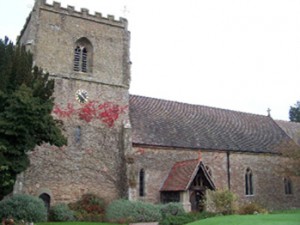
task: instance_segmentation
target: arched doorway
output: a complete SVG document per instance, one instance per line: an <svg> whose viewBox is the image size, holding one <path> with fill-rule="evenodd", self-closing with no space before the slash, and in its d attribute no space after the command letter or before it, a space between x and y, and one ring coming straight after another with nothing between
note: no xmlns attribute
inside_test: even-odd
<svg viewBox="0 0 300 225"><path fill-rule="evenodd" d="M42 199L44 203L48 213L49 213L50 207L51 198L50 195L47 194L47 193L43 193L38 197Z"/></svg>
<svg viewBox="0 0 300 225"><path fill-rule="evenodd" d="M190 196L191 210L194 211L198 211L196 212L203 211L204 209L204 195L205 197L204 191L198 190L193 190Z"/></svg>

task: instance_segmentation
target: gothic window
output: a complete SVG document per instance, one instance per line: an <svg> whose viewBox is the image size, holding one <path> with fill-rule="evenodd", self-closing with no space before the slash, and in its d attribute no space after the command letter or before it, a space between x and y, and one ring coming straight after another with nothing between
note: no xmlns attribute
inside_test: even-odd
<svg viewBox="0 0 300 225"><path fill-rule="evenodd" d="M92 57L93 49L90 41L86 38L80 38L75 44L74 53L73 70L77 72L84 72L82 73L92 72Z"/></svg>
<svg viewBox="0 0 300 225"><path fill-rule="evenodd" d="M245 194L248 195L253 195L253 177L252 170L249 168L246 169L245 178Z"/></svg>
<svg viewBox="0 0 300 225"><path fill-rule="evenodd" d="M285 194L287 195L291 195L292 193L292 183L290 178L289 177L285 177L284 180L284 186Z"/></svg>
<svg viewBox="0 0 300 225"><path fill-rule="evenodd" d="M145 174L144 169L141 169L139 175L139 196L141 196L141 197L145 196Z"/></svg>

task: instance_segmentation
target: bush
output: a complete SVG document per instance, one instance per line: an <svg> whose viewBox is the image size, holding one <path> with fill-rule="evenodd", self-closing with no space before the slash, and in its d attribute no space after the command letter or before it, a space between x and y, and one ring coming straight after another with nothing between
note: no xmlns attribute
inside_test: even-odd
<svg viewBox="0 0 300 225"><path fill-rule="evenodd" d="M205 212L195 213L185 213L178 215L169 215L165 217L164 218L164 219L159 222L159 225L182 225L193 222L199 220L215 216L215 214L213 213L207 212L203 211Z"/></svg>
<svg viewBox="0 0 300 225"><path fill-rule="evenodd" d="M61 203L56 205L52 207L51 207L49 216L49 220L52 221L62 222L69 221L74 221L75 219L74 215L74 211L73 211L68 207L69 206L63 203Z"/></svg>
<svg viewBox="0 0 300 225"><path fill-rule="evenodd" d="M172 202L167 204L161 205L161 213L163 218L170 215L175 215L173 216L185 214L185 212L181 203L178 203Z"/></svg>
<svg viewBox="0 0 300 225"><path fill-rule="evenodd" d="M169 215L165 217L164 218L164 219L159 222L159 225L181 225L193 222L194 220L195 222L195 216L191 213L184 213L186 214L176 215Z"/></svg>
<svg viewBox="0 0 300 225"><path fill-rule="evenodd" d="M257 203L248 203L250 204L246 204L241 207L240 206L239 213L240 214L244 215L247 214L264 214L268 212L267 209L266 209L259 204Z"/></svg>
<svg viewBox="0 0 300 225"><path fill-rule="evenodd" d="M28 195L15 195L11 197L0 201L0 218L13 218L16 220L23 220L27 222L43 222L47 220L47 210L45 206L43 201L37 197L35 197Z"/></svg>
<svg viewBox="0 0 300 225"><path fill-rule="evenodd" d="M215 191L207 190L205 203L207 211L223 214L227 215L228 214L233 214L236 210L236 203L237 197L233 193L228 190L219 190Z"/></svg>
<svg viewBox="0 0 300 225"><path fill-rule="evenodd" d="M101 222L103 221L105 213L105 203L103 199L93 194L86 194L82 196L80 200L74 203L69 204L69 208L74 211L75 211L75 216L76 220L80 221Z"/></svg>
<svg viewBox="0 0 300 225"><path fill-rule="evenodd" d="M134 222L151 222L160 221L162 217L161 214L160 210L160 206L151 204L149 203L138 201L121 200L117 200L113 202L108 206L106 214L106 218L111 222L125 223Z"/></svg>

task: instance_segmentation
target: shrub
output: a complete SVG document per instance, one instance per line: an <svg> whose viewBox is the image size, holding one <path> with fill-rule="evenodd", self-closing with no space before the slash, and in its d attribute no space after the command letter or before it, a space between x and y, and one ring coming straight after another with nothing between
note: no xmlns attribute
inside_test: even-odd
<svg viewBox="0 0 300 225"><path fill-rule="evenodd" d="M161 210L160 208L162 216L163 217L165 217L171 215L175 215L173 216L185 214L185 212L181 203L178 203L172 202L167 204L161 205Z"/></svg>
<svg viewBox="0 0 300 225"><path fill-rule="evenodd" d="M62 222L69 221L74 221L75 219L74 215L74 211L73 211L69 208L67 204L61 203L56 205L52 207L51 207L49 216L49 220L52 221Z"/></svg>
<svg viewBox="0 0 300 225"><path fill-rule="evenodd" d="M239 208L239 214L243 214L241 215L248 214L264 214L268 212L267 209L266 209L259 204L257 203L248 203L250 204L246 204Z"/></svg>
<svg viewBox="0 0 300 225"><path fill-rule="evenodd" d="M191 213L183 213L185 214L177 215L169 215L165 217L164 218L164 219L159 222L159 225L181 225L193 222L194 220L195 222L195 216Z"/></svg>
<svg viewBox="0 0 300 225"><path fill-rule="evenodd" d="M8 218L12 217L16 220L23 220L29 222L43 222L47 220L47 210L45 206L43 201L37 197L35 197L28 195L15 195L11 197L0 201L0 218Z"/></svg>
<svg viewBox="0 0 300 225"><path fill-rule="evenodd" d="M236 203L237 197L233 193L228 190L219 190L215 191L207 190L205 203L207 211L223 214L233 214L236 210Z"/></svg>
<svg viewBox="0 0 300 225"><path fill-rule="evenodd" d="M86 194L82 196L80 200L74 203L69 204L69 208L74 211L75 211L75 216L76 220L81 221L102 222L104 218L105 210L105 204L104 200L96 195L92 194Z"/></svg>
<svg viewBox="0 0 300 225"><path fill-rule="evenodd" d="M165 217L164 218L164 219L159 222L159 225L181 225L193 222L199 220L215 216L215 214L213 213L208 212L204 211L205 212L193 213L185 213L178 215L169 215Z"/></svg>
<svg viewBox="0 0 300 225"><path fill-rule="evenodd" d="M106 214L106 218L111 222L127 223L132 222L149 222L160 221L162 217L161 214L160 210L160 206L151 204L149 203L138 201L132 201L126 200L120 199L122 200L117 200L113 202L108 206Z"/></svg>

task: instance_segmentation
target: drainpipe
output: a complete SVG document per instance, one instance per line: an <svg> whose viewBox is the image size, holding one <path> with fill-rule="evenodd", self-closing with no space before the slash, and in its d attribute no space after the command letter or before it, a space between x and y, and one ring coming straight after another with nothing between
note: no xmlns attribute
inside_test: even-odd
<svg viewBox="0 0 300 225"><path fill-rule="evenodd" d="M231 180L230 172L231 168L230 170L230 153L231 152L227 151L227 174L228 186L228 190L230 190L231 186L231 181L230 178Z"/></svg>

